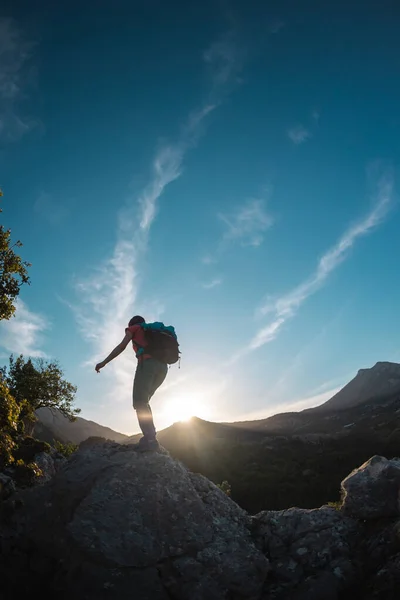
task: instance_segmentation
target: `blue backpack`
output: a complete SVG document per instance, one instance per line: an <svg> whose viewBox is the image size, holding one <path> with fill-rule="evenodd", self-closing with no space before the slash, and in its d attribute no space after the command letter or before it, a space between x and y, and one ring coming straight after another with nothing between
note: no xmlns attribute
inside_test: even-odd
<svg viewBox="0 0 400 600"><path fill-rule="evenodd" d="M156 322L152 323L141 323L140 325L144 331L147 344L145 348L138 348L137 357L144 353L148 354L155 359L170 365L178 362L180 358L179 344L177 338L174 327L170 326L166 326L161 322Z"/></svg>

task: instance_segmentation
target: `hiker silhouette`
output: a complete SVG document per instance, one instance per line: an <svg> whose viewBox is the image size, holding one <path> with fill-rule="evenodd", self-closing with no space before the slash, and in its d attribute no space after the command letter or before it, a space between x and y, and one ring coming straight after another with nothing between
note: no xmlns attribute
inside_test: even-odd
<svg viewBox="0 0 400 600"><path fill-rule="evenodd" d="M136 411L139 425L143 435L136 448L141 451L157 450L159 446L156 436L156 430L150 405L150 401L156 391L163 383L167 375L169 366L179 361L180 352L175 329L171 326L165 326L162 322L146 323L142 316L137 315L130 320L123 339L104 360L95 365L95 369L97 373L125 350L129 343L132 342L132 346L138 361L133 383L133 407Z"/></svg>

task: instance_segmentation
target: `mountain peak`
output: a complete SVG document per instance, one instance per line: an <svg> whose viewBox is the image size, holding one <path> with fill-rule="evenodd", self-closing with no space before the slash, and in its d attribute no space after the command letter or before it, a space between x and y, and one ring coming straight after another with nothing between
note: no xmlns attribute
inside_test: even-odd
<svg viewBox="0 0 400 600"><path fill-rule="evenodd" d="M387 372L391 370L400 374L400 364L392 362L386 361L378 361L373 367L360 369L357 374L360 375L367 373L380 373Z"/></svg>
<svg viewBox="0 0 400 600"><path fill-rule="evenodd" d="M382 361L376 363L373 367L369 368L360 369L355 377L335 395L318 409L325 410L341 410L362 404L370 399L384 396L400 392L400 364L387 361Z"/></svg>

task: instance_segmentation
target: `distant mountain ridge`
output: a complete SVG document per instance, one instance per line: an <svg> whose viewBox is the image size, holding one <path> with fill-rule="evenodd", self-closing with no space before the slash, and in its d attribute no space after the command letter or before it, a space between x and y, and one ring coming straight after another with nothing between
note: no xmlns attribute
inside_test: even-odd
<svg viewBox="0 0 400 600"><path fill-rule="evenodd" d="M63 416L61 412L55 409L42 408L35 412L38 420L35 424L33 435L42 440L52 443L54 439L64 443L71 443L78 444L90 437L100 437L121 443L127 439L127 436L111 429L80 417L77 417L76 421L72 422Z"/></svg>
<svg viewBox="0 0 400 600"><path fill-rule="evenodd" d="M190 433L199 437L199 444L206 439L229 439L237 443L255 441L261 436L270 435L308 435L317 433L330 434L337 433L341 427L345 427L348 421L346 413L353 414L352 410L370 401L376 404L388 397L392 397L400 393L400 364L391 362L378 362L372 367L359 370L356 376L329 400L320 406L298 412L278 413L265 419L244 422L224 423L215 423L194 419ZM33 435L51 443L53 439L78 444L90 437L102 437L121 443L131 443L140 439L140 434L128 436L88 420L78 417L75 422L71 422L58 411L47 409L41 409L37 412L38 420ZM159 432L159 441L167 446L176 434L186 436L186 426L178 423ZM354 415L363 415L366 411L360 410Z"/></svg>

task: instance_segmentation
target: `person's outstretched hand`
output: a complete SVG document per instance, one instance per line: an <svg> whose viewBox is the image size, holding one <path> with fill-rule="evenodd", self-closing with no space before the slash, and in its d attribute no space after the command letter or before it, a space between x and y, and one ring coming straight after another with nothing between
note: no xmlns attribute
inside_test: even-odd
<svg viewBox="0 0 400 600"><path fill-rule="evenodd" d="M97 373L100 373L100 370L105 366L104 362L99 362L101 363L96 364L95 369Z"/></svg>

